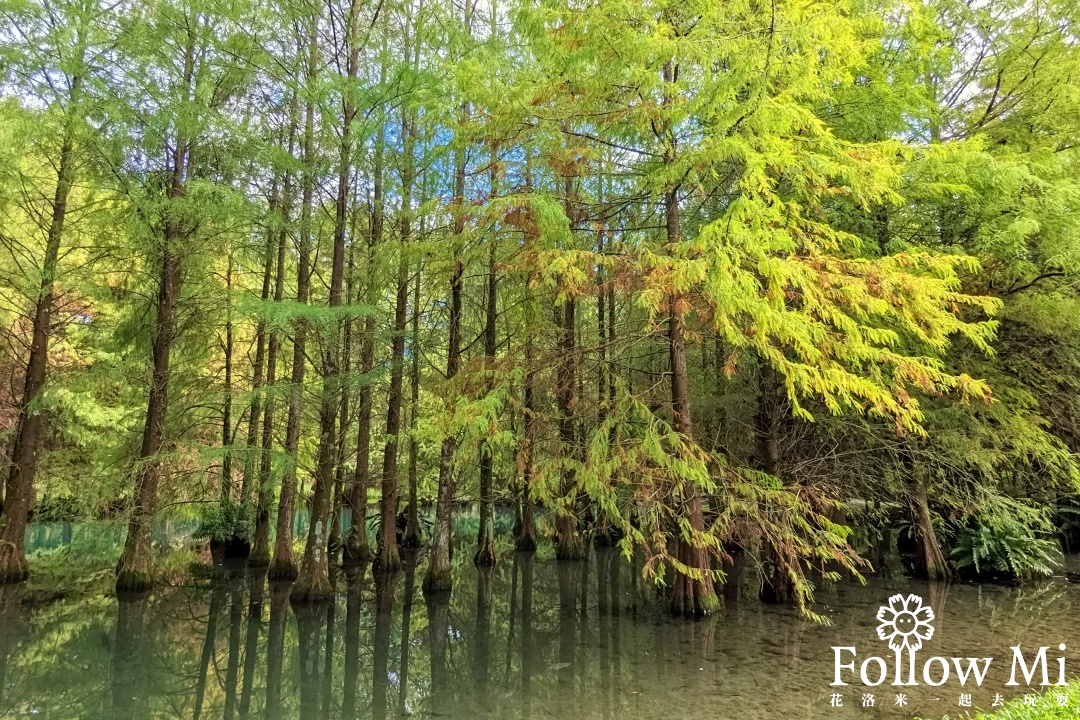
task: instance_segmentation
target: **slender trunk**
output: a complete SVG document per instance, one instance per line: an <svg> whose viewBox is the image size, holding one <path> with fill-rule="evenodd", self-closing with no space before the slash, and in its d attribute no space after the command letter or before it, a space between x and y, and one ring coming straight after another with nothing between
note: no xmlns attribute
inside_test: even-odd
<svg viewBox="0 0 1080 720"><path fill-rule="evenodd" d="M704 517L701 496L696 487L684 488L689 533L681 531L678 540L679 561L688 568L686 572L679 572L674 582L672 607L675 611L687 615L702 615L711 612L717 604L708 554L695 535L705 531ZM684 442L693 441L687 359L685 343L683 313L680 306L683 300L680 296L671 296L670 301L669 334L672 406L675 427ZM665 198L668 241L672 246L679 241L679 218L677 192L671 188Z"/></svg>
<svg viewBox="0 0 1080 720"><path fill-rule="evenodd" d="M532 335L528 334L525 340L524 359L525 363L524 394L523 402L524 406L522 475L521 500L521 522L515 544L517 551L530 552L536 550L537 544L533 502L530 496L534 467L534 450L536 427L535 386L535 353ZM532 315L530 307L528 314Z"/></svg>
<svg viewBox="0 0 1080 720"><path fill-rule="evenodd" d="M340 563L340 553L342 545L341 526L342 509L344 504L344 461L346 456L350 407L350 393L345 390L344 379L348 377L351 369L351 320L346 319L343 324L341 350L341 371L343 380L338 421L337 446L335 450L333 496L330 519L327 549L330 563L335 564ZM352 280L346 286L346 297L352 297ZM352 249L350 248L349 274L351 279L352 272Z"/></svg>
<svg viewBox="0 0 1080 720"><path fill-rule="evenodd" d="M417 466L418 444L415 433L419 409L419 340L420 286L422 275L422 263L417 263L413 287L413 300L410 348L410 400L408 474L408 502L406 510L406 526L402 546L413 549L421 544L421 533L418 515L418 470ZM403 243L408 237L412 222L411 189L415 174L413 145L415 133L415 119L403 114L403 134L406 139L405 168L403 174L403 204L402 231ZM426 194L422 186L421 205ZM423 224L420 229L423 235Z"/></svg>
<svg viewBox="0 0 1080 720"><path fill-rule="evenodd" d="M904 465L907 471L907 480L916 546L914 573L916 577L934 580L948 579L950 573L942 550L934 531L925 478L914 448L906 448L903 452Z"/></svg>
<svg viewBox="0 0 1080 720"><path fill-rule="evenodd" d="M366 525L368 493L370 478L370 448L372 405L372 391L370 374L374 368L375 336L375 317L370 313L365 322L364 334L361 343L361 368L364 378L359 395L359 416L356 464L353 482L349 495L349 503L352 510L352 524L345 551L346 560L353 562L366 560L371 554ZM369 314L378 302L377 286L375 278L375 248L381 241L384 222L384 197L383 188L385 132L381 122L376 137L373 173L373 204L370 228L365 295ZM385 79L385 65L380 68L380 83Z"/></svg>
<svg viewBox="0 0 1080 720"><path fill-rule="evenodd" d="M453 469L457 443L457 437L451 432L444 437L441 447L435 523L427 573L423 585L425 593L449 592L452 585L450 563L451 514L453 498ZM464 270L464 265L460 251L460 245L465 226L465 214L464 199L466 164L465 148L458 148L455 167L453 246L453 272L451 280L448 336L447 381L452 383L460 367L460 344ZM462 125L469 119L469 107L467 103L462 108ZM470 2L466 1L466 19L471 15ZM448 407L446 411L451 412L453 407Z"/></svg>
<svg viewBox="0 0 1080 720"><path fill-rule="evenodd" d="M534 464L534 447L536 422L535 389L536 379L534 337L533 333L526 333L524 344L524 354L525 370L523 394L523 427L521 468L522 476L520 504L521 508L521 520L517 530L515 544L516 550L524 552L533 552L537 546L533 504L530 496ZM533 327L535 322L535 309L531 289L534 277L530 271L525 284L525 305L526 327ZM539 237L539 231L531 224L526 233L525 242L526 248L532 249ZM528 194L532 191L531 168L531 157L526 149L525 187Z"/></svg>
<svg viewBox="0 0 1080 720"><path fill-rule="evenodd" d="M345 260L345 243L351 155L350 116L352 102L347 100L340 152L338 192L337 196L328 305L332 316L325 328L326 338L323 344L322 371L323 383L319 415L319 438L314 486L310 506L310 518L308 535L298 577L291 598L292 602L324 600L332 596L327 557L329 533L331 495L334 481L334 464L337 447L336 435L340 398L340 378L339 369L341 324L334 310L341 305ZM311 33L312 48L309 57L309 77L314 78L317 71L316 35L313 27ZM359 19L356 0L351 3L349 35L352 40ZM346 90L346 98L352 97L351 84ZM350 52L350 81L352 76L353 58ZM318 22L317 14L312 19L313 26ZM313 158L308 166L313 170Z"/></svg>
<svg viewBox="0 0 1080 720"><path fill-rule="evenodd" d="M231 251L227 254L226 283L226 309L224 355L224 394L221 437L222 445L221 500L222 504L231 502L232 486L232 458L230 448L232 441L232 385L233 363L233 330L231 300L233 258Z"/></svg>
<svg viewBox="0 0 1080 720"><path fill-rule="evenodd" d="M755 417L755 430L757 449L755 461L758 469L775 477L779 476L780 455L776 414L773 407L778 389L774 371L762 360ZM770 603L787 604L794 599L792 583L784 563L780 555L771 543L766 542L761 551L763 557L762 568L762 581L759 596L762 601Z"/></svg>
<svg viewBox="0 0 1080 720"><path fill-rule="evenodd" d="M246 504L250 502L252 493L252 483L258 475L259 461L259 453L256 449L259 441L260 422L262 418L263 404L262 400L263 390L264 367L267 361L267 325L263 316L264 306L256 325L256 352L253 370L252 395L248 411L248 430L245 444L246 448L241 486L241 503ZM276 236L273 225L268 232L263 265L263 273L260 297L261 303L265 306L270 297L271 285L273 278L275 242ZM278 212L277 177L275 177L272 186L268 210L272 219Z"/></svg>
<svg viewBox="0 0 1080 720"><path fill-rule="evenodd" d="M291 387L285 446L287 465L282 481L279 499L274 550L269 572L271 580L296 579L298 572L293 547L293 523L294 519L298 453L303 403L303 388L305 373L307 320L302 317L295 319L291 379ZM309 99L306 104L303 147L302 199L297 277L297 305L307 304L309 295L312 233L312 208L315 182L314 133L315 100ZM309 21L307 68L307 82L312 82L317 69L318 53L316 32L318 18L313 14Z"/></svg>
<svg viewBox="0 0 1080 720"><path fill-rule="evenodd" d="M576 502L576 473L571 462L576 453L575 407L577 403L576 360L576 303L573 297L566 297L556 313L559 329L559 360L556 391L559 414L558 428L559 436L559 451L562 462L561 503L557 509L556 526L556 557L560 560L580 560L584 558L585 550L578 526ZM565 211L573 226L574 213L572 204L573 178L568 176L565 180Z"/></svg>
<svg viewBox="0 0 1080 720"><path fill-rule="evenodd" d="M400 569L401 562L397 538L397 521L398 475L397 458L401 425L401 416L405 335L409 295L408 268L404 244L401 245L397 283L394 320L394 332L392 340L391 371L386 420L386 441L384 447L381 488L380 523L374 568L379 572L388 572Z"/></svg>
<svg viewBox="0 0 1080 720"><path fill-rule="evenodd" d="M701 616L714 610L718 602L714 590L710 557L699 536L705 532L703 505L700 492L691 479L685 479L682 491L687 526L678 529L677 550L679 561L686 569L675 573L672 596L672 608L677 614ZM669 297L669 358L671 377L671 399L674 428L680 436L681 442L692 443L693 437L684 318L687 302L680 293L672 293ZM664 201L667 246L673 251L681 241L681 234L678 198L678 188L676 184L666 191ZM668 60L663 67L663 80L665 85L664 106L671 104L674 92L671 88L678 74L678 69L674 60ZM667 126L663 134L665 166L674 163L677 155L677 141L672 127Z"/></svg>
<svg viewBox="0 0 1080 720"><path fill-rule="evenodd" d="M19 403L16 435L7 482L8 490L0 514L0 583L23 581L28 575L24 543L26 526L34 500L34 483L41 440L42 416L36 404L46 380L54 285L69 196L74 174L73 168L74 138L70 121L61 147L51 215L40 282L35 300L31 345L23 383L23 391ZM71 95L72 105L78 97L82 77L77 75L72 78Z"/></svg>
<svg viewBox="0 0 1080 720"><path fill-rule="evenodd" d="M422 269L418 263L415 275L413 290L412 335L410 352L411 356L410 383L410 437L408 463L408 499L406 527L402 545L407 548L418 548L422 542L418 514L418 444L415 434L419 408L419 318L420 288Z"/></svg>
<svg viewBox="0 0 1080 720"><path fill-rule="evenodd" d="M370 376L374 366L374 344L375 322L374 317L369 315L365 320L363 336L361 340L360 368L363 379L358 395L359 410L354 477L347 495L347 501L351 510L351 527L346 539L345 560L349 562L362 562L370 557L370 548L366 526L370 465L370 444L373 403ZM373 284L373 244L369 244L369 276L367 282L369 286ZM374 298L373 293L368 291L368 298Z"/></svg>
<svg viewBox="0 0 1080 720"><path fill-rule="evenodd" d="M480 518L476 552L474 558L474 563L481 566L492 566L497 562L494 545L494 512L493 461L492 448L486 438L481 442L479 475L480 483ZM497 277L496 273L497 251L497 239L494 230L489 242L486 313L484 334L485 370L487 376L485 383L489 392L492 388L497 338L496 330L497 314ZM492 198L497 197L498 186L497 147L492 153L492 165L490 182Z"/></svg>
<svg viewBox="0 0 1080 720"><path fill-rule="evenodd" d="M152 578L152 562L150 528L149 524L156 510L157 490L162 474L160 451L164 442L169 395L170 351L176 332L176 310L181 287L181 255L186 236L177 213L166 213L156 310L157 314L152 345L152 372L141 447L137 461L136 479L126 541L117 567L116 586L117 591L144 591L150 589ZM170 204L177 203L184 196L190 150L187 140L178 137L172 155L172 169L168 195ZM190 87L194 70L194 37L188 43L185 61L185 91Z"/></svg>
<svg viewBox="0 0 1080 720"><path fill-rule="evenodd" d="M605 421L608 410L607 401L608 370L605 338L607 329L606 324L606 299L604 266L600 264L597 271L596 278L598 346L597 385L597 421L602 425ZM613 541L612 531L607 517L601 508L601 516L597 518L597 524L594 542L600 546L610 546ZM602 258L605 251L605 230L602 224L597 232L597 253ZM599 201L603 208L603 181L602 176L600 180Z"/></svg>
<svg viewBox="0 0 1080 720"><path fill-rule="evenodd" d="M252 549L249 559L249 566L264 566L270 564L270 505L272 501L272 459L275 399L272 389L276 383L277 361L281 351L281 333L275 329L270 332L268 344L265 381L267 389L260 441L261 446L259 468L258 504ZM289 222L292 203L292 173L287 171L284 184L281 225L277 232L276 269L274 284L274 303L282 303L284 299L285 264ZM295 122L291 122L290 134L290 156L295 135ZM294 96L293 102L294 116L296 104Z"/></svg>

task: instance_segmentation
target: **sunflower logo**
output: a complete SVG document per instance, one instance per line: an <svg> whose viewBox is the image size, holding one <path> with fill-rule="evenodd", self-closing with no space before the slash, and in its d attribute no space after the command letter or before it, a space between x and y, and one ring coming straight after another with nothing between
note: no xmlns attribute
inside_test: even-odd
<svg viewBox="0 0 1080 720"><path fill-rule="evenodd" d="M890 648L898 653L905 647L913 652L921 648L923 642L929 640L933 635L934 629L931 624L935 617L931 608L923 605L922 597L912 594L907 595L897 594L890 598L888 605L880 607L876 619L881 623L877 628L877 633L880 639L888 642Z"/></svg>

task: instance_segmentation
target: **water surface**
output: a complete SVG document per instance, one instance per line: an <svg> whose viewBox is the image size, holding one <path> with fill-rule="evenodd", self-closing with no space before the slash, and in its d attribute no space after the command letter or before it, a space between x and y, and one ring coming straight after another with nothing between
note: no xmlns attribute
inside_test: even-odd
<svg viewBox="0 0 1080 720"><path fill-rule="evenodd" d="M752 572L734 573L723 590L723 607L707 620L689 621L668 618L651 588L615 550L594 549L585 563L556 563L547 547L535 555L515 554L504 536L497 567L487 571L473 568L467 541L455 552L454 593L442 601L426 601L421 592L424 556L392 577L374 578L367 567L337 574L336 602L315 607L291 608L287 586L267 585L263 574L239 568L198 575L140 598L84 597L33 605L15 587L0 588L0 716L52 718L334 718L563 719L847 718L964 716L976 707L990 707L996 692L1009 699L1024 689L1007 687L1011 646L1068 645L1069 669L1080 668L1080 632L1075 621L1080 605L1080 587L1060 579L1026 588L956 584L931 586L911 581L897 571L869 579L867 586L848 581L818 589L819 609L833 621L829 627L807 622L790 609L760 604ZM919 653L919 665L928 655L995 657L983 689L970 690L973 709L959 708L960 686L953 680L941 688L903 688L908 705L895 706L896 688L841 687L843 707L833 707L833 645L857 646L860 656L893 656L875 634L877 608L896 592L920 594L936 611L935 634ZM863 707L863 692L875 694L874 707Z"/></svg>

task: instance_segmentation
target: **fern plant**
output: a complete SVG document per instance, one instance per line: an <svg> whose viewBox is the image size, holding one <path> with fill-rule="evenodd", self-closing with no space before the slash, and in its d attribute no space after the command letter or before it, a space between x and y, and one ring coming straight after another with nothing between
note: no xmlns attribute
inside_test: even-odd
<svg viewBox="0 0 1080 720"><path fill-rule="evenodd" d="M976 575L1005 576L1018 579L1028 579L1040 576L1050 576L1061 565L1062 555L1059 545L1055 540L1045 537L1039 537L1025 526L1013 523L993 525L979 523L975 527L962 529L957 533L952 554L958 569L972 568Z"/></svg>

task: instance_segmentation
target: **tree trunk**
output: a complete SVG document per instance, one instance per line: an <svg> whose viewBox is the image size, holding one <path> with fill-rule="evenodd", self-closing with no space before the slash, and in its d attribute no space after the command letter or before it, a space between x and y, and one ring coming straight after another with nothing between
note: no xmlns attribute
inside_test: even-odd
<svg viewBox="0 0 1080 720"><path fill-rule="evenodd" d="M224 355L224 392L221 439L222 444L221 491L221 500L223 504L231 502L232 486L232 459L230 447L232 443L232 395L233 349L234 344L231 299L233 258L231 251L227 255L226 284L226 309Z"/></svg>
<svg viewBox="0 0 1080 720"><path fill-rule="evenodd" d="M481 442L479 476L480 484L480 517L476 552L474 556L474 564L481 566L493 566L496 562L494 543L494 510L493 461L492 448L486 438ZM487 291L484 336L485 368L485 386L488 391L492 389L497 340L496 328L497 316L497 277L496 272L497 250L497 239L493 229L489 244ZM497 197L498 182L497 159L497 148L492 153L492 163L490 183L492 198Z"/></svg>
<svg viewBox="0 0 1080 720"><path fill-rule="evenodd" d="M359 398L360 412L355 473L349 499L353 520L345 551L346 560L356 562L368 559L371 551L366 528L368 492L370 477L370 450L372 395L370 374L374 367L375 329L375 316L368 314L361 346L361 363L364 379ZM384 125L380 121L376 137L373 173L373 204L368 249L367 277L365 290L369 314L378 302L377 287L375 277L375 246L381 242L384 222L384 196L383 187L385 136ZM380 82L385 80L386 66L380 66Z"/></svg>
<svg viewBox="0 0 1080 720"><path fill-rule="evenodd" d="M320 427L315 479L311 501L309 529L299 573L290 602L320 601L330 598L333 592L329 577L327 554L329 532L331 496L334 480L334 464L337 448L336 436L340 398L340 376L339 371L341 324L334 310L340 306L344 280L346 227L349 190L351 139L349 132L352 108L350 83L345 92L346 99L339 164L339 179L335 216L330 285L328 303L332 317L325 325L326 339L323 344L322 371L323 383L319 413ZM359 21L358 2L354 0L350 7L349 30L350 41L354 38ZM309 56L309 71L312 81L317 73L317 53L312 49ZM350 49L349 67L350 81L354 78L357 49ZM318 12L312 19L311 40L313 49L317 45L315 31L318 20Z"/></svg>
<svg viewBox="0 0 1080 720"><path fill-rule="evenodd" d="M176 309L181 287L181 255L185 234L173 212L166 214L152 350L152 373L141 448L137 460L138 465L131 512L125 544L117 568L116 591L140 592L150 589L152 578L152 562L150 528L149 524L156 510L157 492L162 472L160 453L164 440L169 395L170 351L176 332ZM189 151L186 141L178 139L174 151L169 196L170 201L178 201L183 195ZM189 43L184 72L190 81L194 60L194 46Z"/></svg>
<svg viewBox="0 0 1080 720"><path fill-rule="evenodd" d="M401 412L403 389L404 346L409 294L408 265L405 255L405 247L402 243L397 284L392 345L390 384L386 420L386 441L384 447L381 488L380 523L374 567L378 573L400 570L401 562L397 539L397 521L398 475L397 458L401 425Z"/></svg>
<svg viewBox="0 0 1080 720"><path fill-rule="evenodd" d="M344 390L343 383L339 407L337 445L335 450L333 496L329 526L329 534L327 548L330 564L339 564L342 545L341 520L344 501L344 462L346 454L349 425L350 401L350 393ZM341 349L341 370L343 378L348 378L351 368L351 320L346 319L343 325ZM346 297L352 297L352 283L350 279L346 287ZM351 279L352 271L352 248L350 248L349 274Z"/></svg>
<svg viewBox="0 0 1080 720"><path fill-rule="evenodd" d="M457 437L451 432L444 437L441 447L435 523L427 573L423 585L424 594L449 592L452 585L450 562L450 543L454 461L457 443ZM465 188L466 158L465 148L458 148L455 169L454 204L453 271L451 282L448 335L447 381L452 383L460 367L460 344L464 266L461 255L460 245L465 226L464 192ZM466 103L462 108L462 125L468 120L470 107ZM466 19L472 14L466 1ZM452 412L452 404L446 411Z"/></svg>
<svg viewBox="0 0 1080 720"><path fill-rule="evenodd" d="M916 456L916 449L910 448L903 451L904 463L906 467L909 496L916 547L914 575L919 578L938 580L948 579L950 572L933 527L926 483L922 468Z"/></svg>
<svg viewBox="0 0 1080 720"><path fill-rule="evenodd" d="M286 432L285 451L288 458L280 489L274 549L268 577L274 580L294 580L298 574L293 548L293 529L297 472L297 463L303 404L303 387L305 374L307 319L300 317L295 320L294 331L290 398ZM306 104L303 149L302 201L297 276L297 305L304 305L308 302L311 270L312 208L315 181L314 126L315 101L310 99ZM309 21L307 76L310 82L316 73L318 54L316 32L317 24L314 15Z"/></svg>
<svg viewBox="0 0 1080 720"><path fill-rule="evenodd" d="M526 334L524 354L525 369L523 406L524 404L522 476L521 499L521 521L515 543L516 550L526 552L536 551L537 544L533 502L530 496L534 467L534 448L536 428L534 348L532 334ZM531 315L531 303L527 313Z"/></svg>
<svg viewBox="0 0 1080 720"><path fill-rule="evenodd" d="M272 390L276 382L277 360L281 351L281 333L275 329L269 335L265 381L267 389L260 440L261 447L259 469L258 504L252 550L249 557L249 566L264 566L270 564L270 505L272 501L272 457L275 399ZM292 200L292 172L287 170L284 183L281 226L277 232L276 267L274 286L274 303L283 303L284 297L285 262ZM295 121L291 122L289 148L292 155ZM294 95L292 103L295 117L296 100Z"/></svg>
<svg viewBox="0 0 1080 720"><path fill-rule="evenodd" d="M523 394L523 428L522 449L523 457L521 462L522 478L520 503L521 507L521 518L515 541L516 550L523 552L534 552L537 546L533 504L530 496L534 465L534 450L536 423L535 390L536 379L535 362L535 349L532 333L526 333L524 344L524 354L525 370ZM531 328L535 321L535 306L530 289L533 281L533 275L530 271L525 284L525 304L526 326ZM526 148L525 167L525 186L527 194L532 191L531 156ZM525 242L526 248L533 248L539 236L539 232L531 222L526 231Z"/></svg>
<svg viewBox="0 0 1080 720"><path fill-rule="evenodd" d="M72 166L74 147L73 131L69 123L61 148L51 215L40 282L35 302L31 345L19 403L16 436L11 455L11 464L7 481L8 490L0 515L0 583L23 581L28 575L24 544L26 527L34 499L34 483L41 440L42 416L36 404L45 381L48 365L48 345L51 332L51 318L59 251L74 172ZM77 75L72 78L71 100L77 99L82 77Z"/></svg>
<svg viewBox="0 0 1080 720"><path fill-rule="evenodd" d="M567 297L556 311L556 318L559 329L559 358L556 393L559 412L558 430L559 434L559 451L563 466L560 493L565 504L557 509L556 526L556 558L560 560L582 560L585 555L585 547L579 532L576 511L576 473L570 461L576 453L576 437L575 408L577 403L576 360L576 303L573 297ZM573 178L568 176L565 180L564 197L565 212L573 228L574 212L572 202Z"/></svg>
<svg viewBox="0 0 1080 720"><path fill-rule="evenodd" d="M415 432L419 409L419 338L420 288L422 269L418 263L413 288L412 337L411 342L410 401L410 438L408 464L408 499L406 527L402 545L407 548L418 548L422 541L418 515L418 443L415 436Z"/></svg>
<svg viewBox="0 0 1080 720"><path fill-rule="evenodd" d="M360 366L363 379L358 395L359 412L354 477L348 492L347 501L351 510L351 527L346 539L345 558L346 562L364 562L370 557L370 547L366 526L369 478L370 474L370 444L373 403L370 376L374 366L374 344L375 322L374 317L370 315L366 319L361 343ZM373 245L369 244L368 286L373 283ZM374 293L368 292L369 299Z"/></svg>
<svg viewBox="0 0 1080 720"><path fill-rule="evenodd" d="M709 556L705 548L685 531L681 531L677 542L679 561L693 574L677 573L673 586L672 607L675 612L686 615L698 616L706 614L715 609L717 601L713 585ZM686 301L680 296L674 295L670 298L669 333L672 409L675 428L685 443L693 441L687 358L685 343L682 303ZM685 510L692 534L704 533L705 527L701 496L696 487L684 488ZM672 246L679 242L679 215L677 191L673 188L666 193L665 202L668 244Z"/></svg>
<svg viewBox="0 0 1080 720"><path fill-rule="evenodd" d="M778 419L773 407L779 391L774 370L761 360L755 427L757 449L755 463L760 471L779 478L780 451L777 424ZM775 547L767 540L761 549L763 581L759 593L760 600L768 603L787 604L795 600L791 578Z"/></svg>
<svg viewBox="0 0 1080 720"><path fill-rule="evenodd" d="M246 448L241 486L241 503L246 504L251 500L252 484L258 476L260 454L257 449L263 406L262 402L264 369L267 351L267 324L261 313L265 312L265 307L260 310L260 315L256 327L256 352L253 370L252 393L248 413L248 430L245 444ZM272 225L267 234L260 299L264 306L269 301L274 267L275 233ZM274 218L278 210L277 176L274 177L268 208L270 218Z"/></svg>

